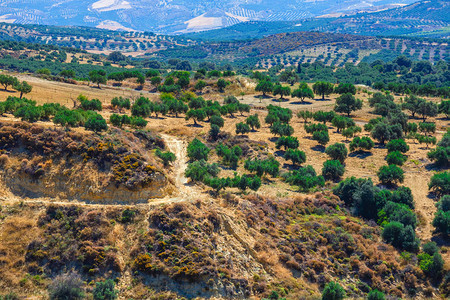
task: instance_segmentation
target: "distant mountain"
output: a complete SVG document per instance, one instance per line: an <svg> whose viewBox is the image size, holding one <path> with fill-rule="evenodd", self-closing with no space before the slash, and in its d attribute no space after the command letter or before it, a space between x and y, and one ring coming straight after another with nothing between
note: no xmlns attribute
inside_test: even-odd
<svg viewBox="0 0 450 300"><path fill-rule="evenodd" d="M432 1L421 1L402 7L370 13L366 12L348 16L311 18L300 21L262 22L251 22L241 23L230 27L214 30L196 33L186 34L185 37L199 39L215 41L242 40L257 38L284 32L309 31L315 31L364 35L377 36L391 36L395 35L416 36L439 38L448 38L450 35L450 1L446 0L434 0Z"/></svg>
<svg viewBox="0 0 450 300"><path fill-rule="evenodd" d="M293 0L233 0L229 1L209 0L78 0L1 0L0 5L0 22L29 24L66 25L88 26L109 29L151 31L163 33L182 33L221 28L248 21L294 21L323 15L350 14L363 11L375 11L413 3L416 0Z"/></svg>

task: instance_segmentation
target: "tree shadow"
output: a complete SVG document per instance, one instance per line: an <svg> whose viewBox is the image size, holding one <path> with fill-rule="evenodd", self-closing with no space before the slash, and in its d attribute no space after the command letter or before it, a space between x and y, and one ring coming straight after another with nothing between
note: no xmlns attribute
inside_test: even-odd
<svg viewBox="0 0 450 300"><path fill-rule="evenodd" d="M307 101L302 101L304 102L298 101L294 101L296 102L291 102L291 104L298 105L311 105L314 103Z"/></svg>
<svg viewBox="0 0 450 300"><path fill-rule="evenodd" d="M282 98L284 99L277 98L273 98L272 101L274 102L281 103L285 102L289 102L289 99Z"/></svg>
<svg viewBox="0 0 450 300"><path fill-rule="evenodd" d="M446 121L450 122L450 118L444 117L438 117L440 118L436 118L436 120L445 121Z"/></svg>
<svg viewBox="0 0 450 300"><path fill-rule="evenodd" d="M318 99L314 99L315 101L319 101L323 102L327 101L331 101L331 99L328 99L324 98L326 99L319 98Z"/></svg>
<svg viewBox="0 0 450 300"><path fill-rule="evenodd" d="M199 124L189 124L185 126L190 127L197 128L201 128L205 127Z"/></svg>
<svg viewBox="0 0 450 300"><path fill-rule="evenodd" d="M428 192L427 197L427 198L432 199L437 201L438 199L439 201L439 197L436 193L432 192Z"/></svg>
<svg viewBox="0 0 450 300"><path fill-rule="evenodd" d="M445 238L443 235L439 234L440 235L435 235L431 238L431 242L432 241L436 243L438 247L446 246L446 247L450 246L450 240Z"/></svg>
<svg viewBox="0 0 450 300"><path fill-rule="evenodd" d="M269 141L274 142L275 143L278 139L278 137L271 137L270 139L269 137Z"/></svg>
<svg viewBox="0 0 450 300"><path fill-rule="evenodd" d="M299 170L300 167L296 165L292 164L284 163L283 166L284 169L286 169L290 171Z"/></svg>
<svg viewBox="0 0 450 300"><path fill-rule="evenodd" d="M321 145L317 145L310 148L310 149L314 151L320 152L324 152L325 150L325 146Z"/></svg>
<svg viewBox="0 0 450 300"><path fill-rule="evenodd" d="M370 152L364 151L355 151L357 152L353 152L348 155L350 157L355 157L360 159L364 159L368 157L373 156L374 155Z"/></svg>
<svg viewBox="0 0 450 300"><path fill-rule="evenodd" d="M266 95L258 95L256 96L255 94L254 98L257 99L261 99L259 98L264 99L269 99L273 98L273 97Z"/></svg>
<svg viewBox="0 0 450 300"><path fill-rule="evenodd" d="M280 157L284 157L285 151L283 150L279 150L273 153L275 154L275 155Z"/></svg>
<svg viewBox="0 0 450 300"><path fill-rule="evenodd" d="M385 144L381 145L383 144L377 144L372 148L379 149L386 149L386 145Z"/></svg>
<svg viewBox="0 0 450 300"><path fill-rule="evenodd" d="M425 169L428 171L434 171L438 172L447 170L448 168L448 166L440 166L435 163L430 163L425 166Z"/></svg>

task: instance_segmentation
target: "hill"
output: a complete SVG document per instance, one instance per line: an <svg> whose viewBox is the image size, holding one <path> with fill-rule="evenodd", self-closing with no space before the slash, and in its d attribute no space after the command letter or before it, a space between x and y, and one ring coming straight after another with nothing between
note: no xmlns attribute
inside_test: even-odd
<svg viewBox="0 0 450 300"><path fill-rule="evenodd" d="M422 1L406 6L378 12L367 13L367 12L346 16L333 18L329 16L325 16L320 18L311 18L294 22L248 22L239 24L226 28L197 33L187 34L184 36L195 39L216 41L243 40L253 38L260 38L269 35L283 32L306 31L316 31L353 34L376 36L386 36L401 35L445 38L449 38L450 14L450 5L448 1L437 0L439 1Z"/></svg>
<svg viewBox="0 0 450 300"><path fill-rule="evenodd" d="M178 36L173 36L161 35L145 32L114 31L105 29L99 29L90 27L72 26L58 26L28 25L0 23L0 39L5 40L52 45L67 47L72 47L90 51L98 54L103 53L109 54L112 51L119 51L126 52L130 55L136 56L148 54L157 51L177 46L185 46L192 45L197 43L191 40Z"/></svg>
<svg viewBox="0 0 450 300"><path fill-rule="evenodd" d="M163 33L189 32L223 27L246 21L262 20L275 21L287 20L292 21L336 12L343 13L352 13L358 11L382 9L394 4L399 5L411 3L415 0L368 0L363 2L354 0L299 1L281 0L275 1L265 0L259 1L253 0L249 1L241 0L230 1L207 0L152 1L140 0L131 1L119 0L83 0L79 1L69 0L4 0L0 6L0 21L12 23L58 25L87 26L110 29L127 30L152 31Z"/></svg>
<svg viewBox="0 0 450 300"><path fill-rule="evenodd" d="M204 42L194 46L180 47L154 52L155 56L164 59L176 58L196 61L207 60L225 63L229 62L240 66L245 65L258 66L264 68L269 68L276 65L295 66L300 63L306 63L321 62L329 66L342 66L346 63L356 64L364 60L371 62L378 59L389 61L394 59L402 54L414 60L428 60L433 63L443 60L449 60L450 48L446 40L415 38L389 37L373 37L358 35L318 32L288 32L267 36L260 39L224 42Z"/></svg>
<svg viewBox="0 0 450 300"><path fill-rule="evenodd" d="M380 143L362 151L355 149L345 154L342 178L357 176L340 193L336 188L340 179L322 178L322 167L331 156L325 147L338 143L346 149L350 143L336 121L322 121L317 117L332 110L339 96L334 91L324 99L319 95L305 101L290 97L261 96L254 88L255 78L231 75L224 78L231 83L222 92L216 88L217 79L201 78L209 86L200 92L195 86L197 79L189 80L184 89L171 95L148 92L149 81L140 91L116 87L111 80L99 88L80 81L73 84L48 82L26 74L13 74L33 85L33 90L25 96L35 101L19 99L19 93L12 90L0 90L0 144L0 261L4 271L0 273L0 296L46 299L56 286L77 286L89 297L107 279L111 279L120 298L147 299L231 299L286 299L319 298L331 281L339 283L349 298L362 298L375 289L392 298L430 298L449 297L448 241L432 229L431 221L436 210L434 194L427 188L432 175L447 169L437 167L426 154L432 150L410 137L404 137L407 159L403 162L404 180L395 185L386 185L377 177L377 170L385 166L389 147ZM355 138L372 138L370 125L375 122L396 122L397 131L403 137L400 122L422 124L418 118L402 114L403 92L392 92L392 98L367 87L357 87L354 92L363 105L351 114ZM319 64L304 66L298 76L332 74L349 81L348 74L376 77L388 72L387 82L422 77L433 80L446 78L446 63L430 68L431 74L420 76L427 64L412 63L407 70L408 60L398 60L402 65L377 63L369 74L366 66L339 68L334 74ZM291 163L286 154L291 147L279 147L279 143L288 136L279 137L267 116L275 112L293 127L289 136L298 141L298 145L291 146L305 154L304 162ZM98 114L108 120L106 130L92 132L86 125L86 121L64 126L54 120L62 112L90 116ZM449 121L443 112L427 118L437 129L429 135L442 141ZM71 95L80 93L99 98L101 110L85 110L81 100L72 108ZM125 123L117 126L111 115L138 115L148 122L141 128ZM237 134L235 129L252 115L262 122L255 130ZM208 132L213 119L219 117L224 121L216 141ZM276 173L264 166L262 175L247 162L268 161L276 165ZM112 106L112 97L130 95L131 108ZM194 125L190 113L209 108L214 115L208 120L200 117ZM388 106L402 116L396 119L380 103L374 107L370 99L381 96ZM322 127L329 140L319 144L309 127ZM387 234L390 223L401 227L401 243ZM172 152L176 157L165 166L156 150ZM181 102L187 109L176 114L173 106L163 106ZM316 113L317 118L303 119L299 111ZM259 185L249 185L242 178L259 179ZM167 82L181 73L162 74ZM40 111L36 120L23 112ZM440 98L423 96L434 104L441 102ZM227 183L215 185L209 174ZM201 152L192 147L196 138L201 144ZM231 153L238 155L235 167L230 162ZM422 247L430 240L437 241L437 246ZM206 159L198 160L197 156L206 154ZM49 104L49 95L56 95Z"/></svg>

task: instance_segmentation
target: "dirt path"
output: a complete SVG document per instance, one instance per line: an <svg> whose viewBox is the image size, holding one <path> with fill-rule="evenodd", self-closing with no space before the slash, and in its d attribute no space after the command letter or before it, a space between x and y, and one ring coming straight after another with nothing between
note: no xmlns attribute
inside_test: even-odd
<svg viewBox="0 0 450 300"><path fill-rule="evenodd" d="M173 165L175 185L176 186L178 195L174 198L169 196L169 199L173 199L169 202L179 202L185 200L193 200L200 195L197 189L192 185L188 184L188 180L185 176L185 172L187 168L188 164L187 151L187 143L184 141L172 136L164 134L160 134L165 141L170 151L175 154L176 160ZM167 197L158 201L163 203ZM175 200L178 199L179 201Z"/></svg>

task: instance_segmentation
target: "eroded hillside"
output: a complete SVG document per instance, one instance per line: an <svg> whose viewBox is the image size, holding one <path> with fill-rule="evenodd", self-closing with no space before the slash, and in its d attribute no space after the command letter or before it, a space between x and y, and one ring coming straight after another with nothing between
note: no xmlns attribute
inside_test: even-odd
<svg viewBox="0 0 450 300"><path fill-rule="evenodd" d="M64 205L18 204L2 208L0 260L5 271L0 278L0 285L3 291L14 291L21 295L34 296L45 296L44 287L61 271L76 270L87 283L104 278L113 278L118 284L120 299L145 299L152 297L168 299L189 298L260 298L275 291L288 299L317 297L324 284L337 278L346 285L348 296L359 297L374 287L397 297L430 296L434 293L418 268L388 245L381 242L379 228L353 217L341 208L342 202L333 195L318 193L311 196L286 199L274 199L257 196L230 197L213 203L196 201L151 208L97 207ZM407 294L414 289L415 295Z"/></svg>
<svg viewBox="0 0 450 300"><path fill-rule="evenodd" d="M2 145L2 167L1 176L2 186L16 196L32 198L48 197L108 204L115 203L127 203L145 202L151 198L160 198L172 192L173 186L162 167L155 158L152 150L156 148L165 148L164 142L160 137L145 131L125 132L119 129L114 130L103 136L86 132L68 131L43 125L32 125L20 122L1 122L0 127L0 138Z"/></svg>

